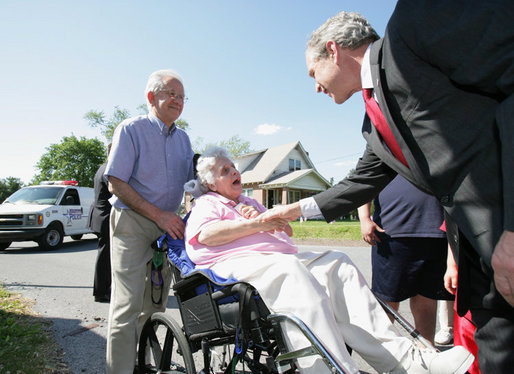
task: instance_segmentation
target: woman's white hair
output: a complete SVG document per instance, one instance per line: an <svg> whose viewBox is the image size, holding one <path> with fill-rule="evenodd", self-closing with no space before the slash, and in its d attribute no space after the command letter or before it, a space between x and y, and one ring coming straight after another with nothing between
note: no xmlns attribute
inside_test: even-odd
<svg viewBox="0 0 514 374"><path fill-rule="evenodd" d="M197 170L197 178L184 183L184 190L190 193L195 199L209 191L208 184L214 184L215 182L214 167L219 159L227 159L232 161L230 155L226 149L218 146L213 146L205 151L198 159L196 168Z"/></svg>
<svg viewBox="0 0 514 374"><path fill-rule="evenodd" d="M171 69L161 69L163 70L158 70L154 72L149 76L146 87L145 92L145 96L147 104L147 107L150 113L152 112L152 107L148 99L148 93L151 92L156 93L164 88L164 81L170 78L178 80L184 87L182 78L177 72Z"/></svg>

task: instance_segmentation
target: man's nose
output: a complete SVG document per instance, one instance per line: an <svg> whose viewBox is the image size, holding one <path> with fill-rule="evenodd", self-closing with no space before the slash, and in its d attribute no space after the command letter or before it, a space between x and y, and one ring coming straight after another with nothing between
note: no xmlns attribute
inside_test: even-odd
<svg viewBox="0 0 514 374"><path fill-rule="evenodd" d="M315 82L315 89L317 93L319 93L323 91L322 86L317 82Z"/></svg>

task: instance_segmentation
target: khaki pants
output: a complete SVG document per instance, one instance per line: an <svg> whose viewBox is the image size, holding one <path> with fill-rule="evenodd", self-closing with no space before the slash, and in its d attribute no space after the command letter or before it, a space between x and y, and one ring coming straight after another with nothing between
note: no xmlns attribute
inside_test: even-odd
<svg viewBox="0 0 514 374"><path fill-rule="evenodd" d="M306 252L295 255L285 254L243 254L215 264L211 267L219 276L226 277L232 276L236 279L250 283L256 288L265 303L272 312L291 313L304 322L314 333L350 374L358 372L357 368L345 347L345 342L379 372L388 372L394 369L412 345L411 340L399 334L372 293L363 277L348 256L341 252L328 251L322 253ZM329 372L321 359L307 359L299 359L301 373L319 374ZM286 334L290 344L295 348L306 346L306 340L296 329L286 326Z"/></svg>
<svg viewBox="0 0 514 374"><path fill-rule="evenodd" d="M138 337L144 323L153 312L165 311L171 279L171 272L167 260L164 261L162 272L163 279L162 292L162 301L160 305L153 305L151 295L151 260L153 255L152 242L164 232L153 222L131 210L113 208L111 212L111 244L112 290L109 315L106 358L108 374L132 374L135 366ZM154 299L159 300L159 291L154 291Z"/></svg>

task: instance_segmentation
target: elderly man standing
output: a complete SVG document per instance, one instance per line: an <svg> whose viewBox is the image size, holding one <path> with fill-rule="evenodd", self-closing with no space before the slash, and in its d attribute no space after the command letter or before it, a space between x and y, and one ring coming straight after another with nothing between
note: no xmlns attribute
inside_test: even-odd
<svg viewBox="0 0 514 374"><path fill-rule="evenodd" d="M482 373L510 373L514 364L514 127L514 2L507 0L491 1L399 0L386 29L384 37L380 39L368 22L359 14L343 12L329 19L314 32L307 46L306 59L309 74L315 81L316 91L326 93L339 105L357 92L362 91L367 112L362 129L367 147L353 174L330 189L311 198L267 212L269 219L306 217L320 213L330 221L371 200L398 174L437 198L453 223L447 220L448 238L458 260L459 272L457 305L460 316L469 309L477 328L475 336L478 347L478 359Z"/></svg>
<svg viewBox="0 0 514 374"><path fill-rule="evenodd" d="M149 114L125 120L115 129L112 148L105 173L110 189L114 195L111 216L111 245L113 281L107 341L107 373L133 374L136 360L137 338L143 323L153 312L165 311L171 276L169 268L165 265L162 270L163 285L157 293L152 284L151 275L153 251L150 244L165 231L175 238L183 238L185 225L176 213L182 200L184 183L193 177L193 152L188 135L174 124L182 112L185 99L182 78L173 70L160 70L150 74L145 91Z"/></svg>

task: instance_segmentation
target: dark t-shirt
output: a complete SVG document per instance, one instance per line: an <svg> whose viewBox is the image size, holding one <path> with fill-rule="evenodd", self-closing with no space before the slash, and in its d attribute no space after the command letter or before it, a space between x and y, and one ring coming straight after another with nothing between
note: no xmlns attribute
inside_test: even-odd
<svg viewBox="0 0 514 374"><path fill-rule="evenodd" d="M399 175L390 182L374 201L375 208L373 216L373 221L383 228L390 237L418 237L441 238L447 237L440 227L444 220L442 207L436 198L421 191L414 186L404 178Z"/></svg>

